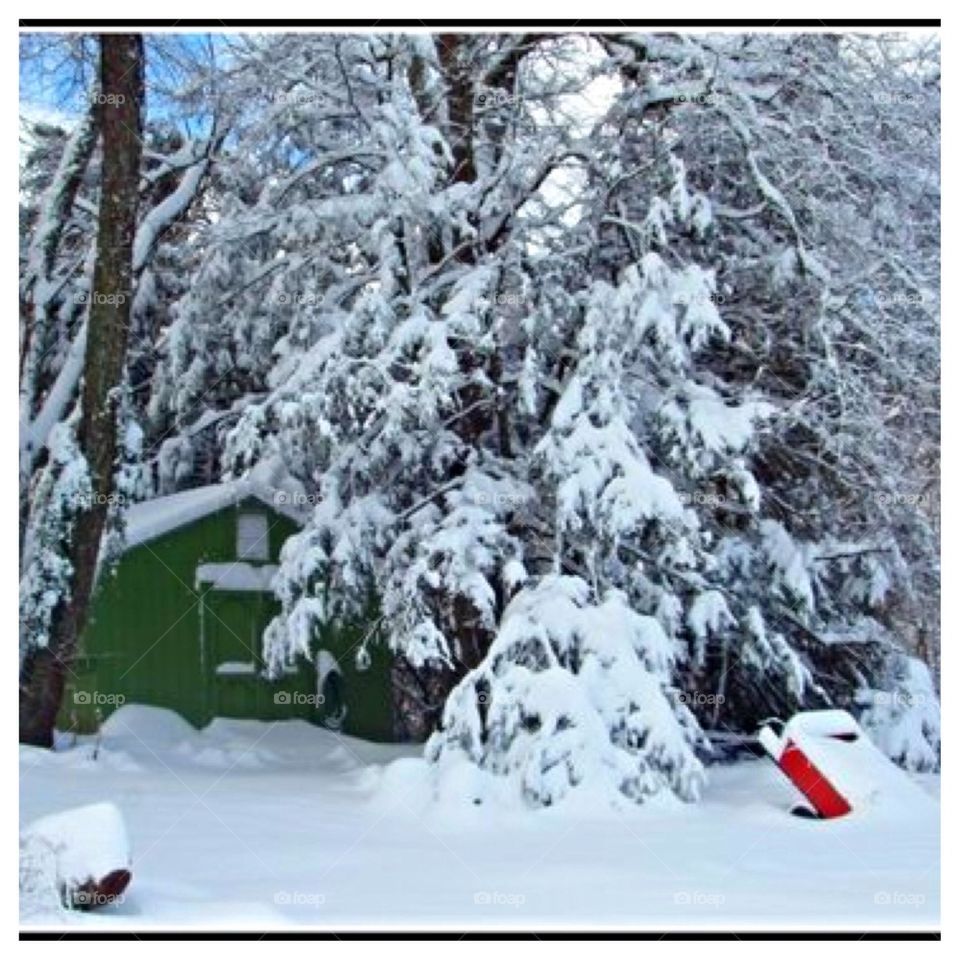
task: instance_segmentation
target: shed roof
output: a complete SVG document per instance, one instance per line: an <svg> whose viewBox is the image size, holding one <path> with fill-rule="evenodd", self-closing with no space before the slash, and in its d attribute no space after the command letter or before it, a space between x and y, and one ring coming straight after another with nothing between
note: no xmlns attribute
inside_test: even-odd
<svg viewBox="0 0 960 960"><path fill-rule="evenodd" d="M251 497L260 500L264 505L301 525L306 521L308 511L299 506L291 494L251 479L241 479L195 488L133 504L126 513L125 550L146 543Z"/></svg>

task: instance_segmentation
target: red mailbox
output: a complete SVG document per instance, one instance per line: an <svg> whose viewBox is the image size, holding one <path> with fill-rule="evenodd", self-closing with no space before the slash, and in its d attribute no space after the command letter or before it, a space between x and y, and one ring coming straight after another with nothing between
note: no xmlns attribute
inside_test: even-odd
<svg viewBox="0 0 960 960"><path fill-rule="evenodd" d="M864 771L855 769L866 760L873 763L875 751L867 744L867 754L860 748L865 736L851 715L839 709L798 713L788 722L779 737L768 725L760 730L759 737L761 743L784 773L805 797L818 817L828 819L849 814L853 808Z"/></svg>

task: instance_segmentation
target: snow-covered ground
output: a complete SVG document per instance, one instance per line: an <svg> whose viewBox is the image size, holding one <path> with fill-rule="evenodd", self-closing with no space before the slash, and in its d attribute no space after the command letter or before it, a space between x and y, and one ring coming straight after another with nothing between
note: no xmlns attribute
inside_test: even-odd
<svg viewBox="0 0 960 960"><path fill-rule="evenodd" d="M296 722L217 721L199 734L168 712L129 705L112 716L99 744L88 739L53 752L21 747L21 824L66 808L106 800L116 803L126 819L133 856L133 880L122 902L87 915L21 912L24 926L182 927L275 929L291 926L489 927L764 928L930 928L939 926L939 807L936 777L922 781L929 803L894 804L831 822L806 821L786 813L796 795L770 762L758 759L712 769L700 804L657 803L619 813L570 804L533 812L430 804L419 761L388 762L417 755L413 748L369 744Z"/></svg>

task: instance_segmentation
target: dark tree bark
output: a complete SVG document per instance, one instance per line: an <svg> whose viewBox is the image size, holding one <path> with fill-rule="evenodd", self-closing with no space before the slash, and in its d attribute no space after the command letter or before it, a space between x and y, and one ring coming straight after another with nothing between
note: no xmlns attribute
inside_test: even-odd
<svg viewBox="0 0 960 960"><path fill-rule="evenodd" d="M54 611L49 645L32 653L25 661L20 682L20 742L51 747L55 720L61 704L65 674L71 667L89 605L109 499L113 490L117 443L117 388L121 382L127 347L133 284L132 263L137 211L144 90L144 55L141 35L102 35L98 119L103 155L96 258L89 313L78 442L90 470L92 501L79 509L69 544L63 546L73 568L71 590Z"/></svg>
<svg viewBox="0 0 960 960"><path fill-rule="evenodd" d="M474 86L466 54L470 36L463 34L440 34L437 38L440 64L447 87L447 112L448 134L454 161L453 182L472 183L476 178L473 151L473 130Z"/></svg>

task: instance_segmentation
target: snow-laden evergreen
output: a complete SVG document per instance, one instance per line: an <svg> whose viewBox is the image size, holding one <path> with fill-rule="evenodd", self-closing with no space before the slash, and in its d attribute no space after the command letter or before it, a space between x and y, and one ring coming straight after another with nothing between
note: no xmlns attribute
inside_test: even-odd
<svg viewBox="0 0 960 960"><path fill-rule="evenodd" d="M595 598L589 585L579 577L546 575L533 587L522 589L508 606L482 665L469 673L448 698L441 728L426 745L426 757L437 762L441 778L460 779L458 768L474 766L514 782L525 800L538 805L552 805L583 783L605 800L621 795L639 802L666 789L689 801L698 798L704 771L693 750L699 731L695 720L672 686L673 669L680 649L654 617L638 615L616 590ZM486 798L474 779L475 803Z"/></svg>
<svg viewBox="0 0 960 960"><path fill-rule="evenodd" d="M863 690L858 695L859 706L866 708L861 716L861 723L884 753L907 769L917 771L939 770L940 765L940 704L927 666L918 659L900 654L892 657L883 690Z"/></svg>

